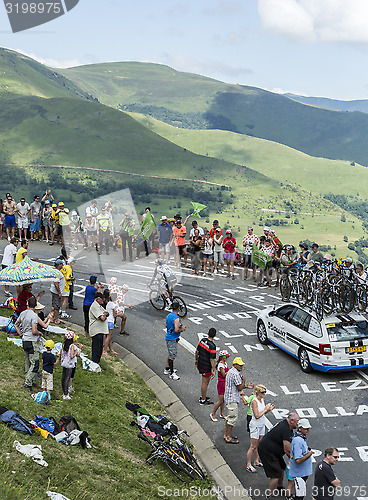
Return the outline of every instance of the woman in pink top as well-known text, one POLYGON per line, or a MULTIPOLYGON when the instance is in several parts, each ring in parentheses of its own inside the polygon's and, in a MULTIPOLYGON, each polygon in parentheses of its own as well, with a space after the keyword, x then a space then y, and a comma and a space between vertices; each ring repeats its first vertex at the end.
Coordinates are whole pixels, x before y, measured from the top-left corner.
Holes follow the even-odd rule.
POLYGON ((224 249, 224 259, 226 260, 227 268, 227 278, 232 277, 232 279, 235 279, 234 270, 235 253, 236 245, 236 240, 232 236, 231 230, 229 228, 226 232, 226 236, 223 241, 222 245, 224 249))
POLYGON ((219 352, 219 356, 216 368, 218 372, 218 382, 217 386, 218 394, 218 401, 216 402, 210 415, 211 420, 214 422, 218 421, 215 415, 219 407, 221 412, 219 417, 225 419, 224 410, 224 405, 225 381, 226 375, 229 370, 228 365, 227 367, 226 359, 230 357, 230 355, 227 350, 223 350, 219 352))

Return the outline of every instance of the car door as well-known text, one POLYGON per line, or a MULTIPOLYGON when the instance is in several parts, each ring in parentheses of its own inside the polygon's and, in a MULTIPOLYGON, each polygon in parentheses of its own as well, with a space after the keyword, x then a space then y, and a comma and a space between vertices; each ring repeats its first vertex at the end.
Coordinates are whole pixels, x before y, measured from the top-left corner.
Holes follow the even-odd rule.
POLYGON ((310 314, 306 311, 297 307, 296 306, 294 311, 290 318, 290 326, 288 331, 285 337, 285 345, 288 351, 297 357, 300 346, 304 346, 308 336, 308 330, 310 322, 312 318, 310 314))
POLYGON ((286 335, 290 328, 290 320, 296 308, 297 307, 291 304, 286 304, 288 305, 283 306, 277 310, 272 312, 272 315, 269 319, 269 337, 272 341, 283 349, 287 348, 286 347, 286 342, 285 341, 286 335))

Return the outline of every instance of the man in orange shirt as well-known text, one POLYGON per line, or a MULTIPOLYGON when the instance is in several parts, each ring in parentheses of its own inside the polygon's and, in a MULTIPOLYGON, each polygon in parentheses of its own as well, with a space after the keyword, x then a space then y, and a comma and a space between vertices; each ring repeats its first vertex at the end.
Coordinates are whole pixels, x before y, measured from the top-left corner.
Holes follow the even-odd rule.
POLYGON ((180 263, 182 255, 184 259, 185 266, 188 267, 187 262, 187 251, 185 241, 186 229, 185 225, 182 225, 182 220, 177 220, 175 225, 173 228, 173 233, 175 238, 176 254, 176 259, 177 267, 180 268, 180 263))

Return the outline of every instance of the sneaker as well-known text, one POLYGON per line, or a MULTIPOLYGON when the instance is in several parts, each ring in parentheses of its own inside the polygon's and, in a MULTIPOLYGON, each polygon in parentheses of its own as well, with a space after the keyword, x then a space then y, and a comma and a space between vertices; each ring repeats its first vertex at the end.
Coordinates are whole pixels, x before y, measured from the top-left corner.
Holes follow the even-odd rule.
POLYGON ((198 401, 200 405, 205 405, 214 404, 213 402, 208 399, 204 400, 202 400, 201 397, 198 401))
POLYGON ((67 395, 63 394, 63 399, 66 400, 71 400, 72 399, 70 395, 69 394, 67 395))
POLYGON ((179 377, 175 372, 173 373, 169 376, 170 379, 174 380, 178 380, 180 379, 180 375, 179 377))
POLYGON ((60 318, 64 318, 64 319, 72 317, 70 315, 65 312, 63 312, 60 314, 60 318))
POLYGON ((235 280, 236 279, 235 275, 232 275, 232 279, 235 280))
POLYGON ((226 278, 230 278, 231 276, 231 274, 229 273, 227 273, 226 278))
POLYGON ((171 373, 169 369, 165 369, 163 372, 164 375, 170 375, 170 373, 171 373))
POLYGON ((246 281, 247 280, 247 276, 244 276, 243 280, 246 281))

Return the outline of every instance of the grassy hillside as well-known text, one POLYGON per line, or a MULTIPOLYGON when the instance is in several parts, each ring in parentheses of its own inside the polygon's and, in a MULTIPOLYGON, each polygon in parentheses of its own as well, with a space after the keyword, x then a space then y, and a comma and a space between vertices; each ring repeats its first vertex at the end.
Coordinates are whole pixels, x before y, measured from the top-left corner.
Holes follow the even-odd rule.
POLYGON ((333 247, 343 245, 341 229, 337 227, 343 212, 348 222, 343 229, 350 240, 354 233, 362 233, 361 223, 356 218, 338 208, 335 204, 293 183, 282 183, 242 165, 207 156, 208 152, 198 155, 165 139, 124 113, 102 105, 86 101, 64 98, 43 99, 35 97, 21 97, 5 102, 0 109, 0 123, 2 127, 0 167, 4 190, 16 186, 19 191, 27 190, 41 192, 49 185, 72 207, 93 197, 129 187, 139 212, 149 203, 156 214, 190 213, 190 200, 199 201, 209 206, 202 224, 208 224, 215 215, 224 227, 232 227, 237 238, 244 234, 247 225, 251 223, 257 227, 269 223, 279 228, 283 239, 297 240, 314 237, 333 247))
POLYGON ((91 96, 61 74, 52 70, 30 58, 14 51, 2 48, 0 48, 0 101, 19 95, 31 95, 49 98, 50 97, 76 97, 88 99, 92 99, 91 96))
POLYGON ((305 105, 283 96, 252 87, 226 84, 196 75, 178 72, 166 66, 143 63, 108 63, 61 70, 61 72, 80 86, 106 104, 128 111, 137 112, 152 116, 164 122, 184 128, 217 129, 226 130, 270 140, 281 143, 314 156, 353 161, 368 165, 368 145, 366 138, 368 127, 368 116, 363 113, 342 113, 305 105))

